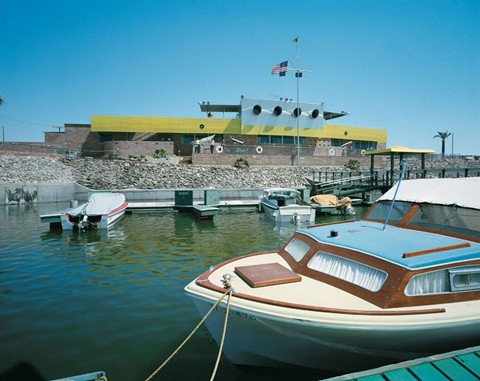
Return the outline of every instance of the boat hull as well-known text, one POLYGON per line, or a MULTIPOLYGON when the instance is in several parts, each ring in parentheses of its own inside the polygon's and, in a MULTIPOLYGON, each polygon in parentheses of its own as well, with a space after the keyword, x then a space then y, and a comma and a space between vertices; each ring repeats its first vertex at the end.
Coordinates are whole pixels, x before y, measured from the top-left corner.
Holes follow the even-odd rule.
MULTIPOLYGON (((408 327, 393 327, 377 328, 336 326, 298 319, 267 315, 232 306, 229 314, 228 329, 224 346, 224 353, 233 363, 243 365, 285 367, 298 366, 342 373, 366 369, 475 345, 479 342, 480 322, 446 325, 423 325, 408 327)), ((225 303, 216 307, 205 323, 214 339, 220 343, 225 318, 226 308, 225 303)), ((189 293, 201 315, 205 315, 214 303, 212 301, 189 293)))
MULTIPOLYGON (((98 212, 99 208, 92 207, 90 202, 77 207, 65 211, 60 214, 60 222, 63 230, 73 230, 80 229, 84 230, 95 229, 105 229, 110 227, 122 219, 128 206, 128 202, 124 201, 124 196, 116 196, 119 202, 109 207, 103 212, 98 212)), ((103 195, 103 196, 107 197, 109 196, 103 195)))
POLYGON ((267 216, 272 219, 278 222, 315 222, 315 209, 309 206, 305 206, 293 205, 281 207, 273 207, 267 203, 261 202, 261 207, 267 216))

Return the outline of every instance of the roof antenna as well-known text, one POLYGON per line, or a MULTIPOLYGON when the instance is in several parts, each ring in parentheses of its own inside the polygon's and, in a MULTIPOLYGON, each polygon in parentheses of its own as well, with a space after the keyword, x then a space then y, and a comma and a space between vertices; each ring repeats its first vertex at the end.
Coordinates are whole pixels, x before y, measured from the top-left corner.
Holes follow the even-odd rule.
POLYGON ((400 186, 402 179, 403 179, 405 170, 406 162, 407 161, 403 160, 401 162, 401 169, 402 167, 400 178, 397 185, 388 213, 382 230, 385 231, 389 218, 395 202, 398 190, 400 186))

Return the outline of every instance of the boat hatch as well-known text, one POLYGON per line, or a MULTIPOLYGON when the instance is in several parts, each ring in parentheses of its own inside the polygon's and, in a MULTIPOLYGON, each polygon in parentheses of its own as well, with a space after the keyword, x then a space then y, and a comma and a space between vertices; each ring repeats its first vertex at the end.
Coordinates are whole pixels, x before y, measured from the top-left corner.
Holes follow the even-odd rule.
POLYGON ((269 286, 289 283, 300 282, 302 278, 301 276, 278 263, 268 263, 266 264, 244 266, 239 266, 235 268, 235 273, 239 275, 243 280, 253 288, 269 286))

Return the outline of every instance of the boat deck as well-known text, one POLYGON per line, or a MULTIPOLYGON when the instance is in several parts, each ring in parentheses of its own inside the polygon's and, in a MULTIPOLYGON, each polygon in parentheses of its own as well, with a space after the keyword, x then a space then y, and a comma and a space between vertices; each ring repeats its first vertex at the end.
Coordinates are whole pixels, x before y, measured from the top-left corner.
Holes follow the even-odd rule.
POLYGON ((325 381, 345 381, 349 380, 360 381, 395 381, 399 380, 406 381, 441 381, 445 380, 462 381, 472 381, 480 379, 480 346, 465 349, 408 361, 360 372, 352 373, 322 380, 325 381))

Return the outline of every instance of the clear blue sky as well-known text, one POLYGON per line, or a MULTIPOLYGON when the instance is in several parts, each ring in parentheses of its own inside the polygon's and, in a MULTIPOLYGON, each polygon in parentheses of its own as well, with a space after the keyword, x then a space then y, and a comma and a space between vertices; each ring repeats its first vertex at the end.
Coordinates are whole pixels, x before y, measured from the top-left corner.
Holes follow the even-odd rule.
MULTIPOLYGON (((0 127, 4 127, 6 141, 43 141, 43 133, 65 123, 89 123, 92 115, 166 116, 192 117, 203 116, 196 102, 239 104, 241 94, 248 98, 273 99, 280 97, 296 98, 296 84, 293 72, 281 77, 271 75, 272 65, 287 59, 295 60, 296 46, 292 40, 299 35, 299 67, 310 70, 300 82, 300 101, 316 103, 324 102, 327 111, 349 111, 349 115, 334 122, 338 124, 387 129, 389 146, 402 145, 412 148, 432 148, 440 153, 441 141, 432 137, 439 131, 454 133, 454 153, 480 154, 480 0, 318 0, 294 1, 275 0, 146 1, 96 0, 0 0, 0 94, 5 103, 0 108, 0 127)), ((452 152, 452 137, 447 140, 447 154, 452 152)))

